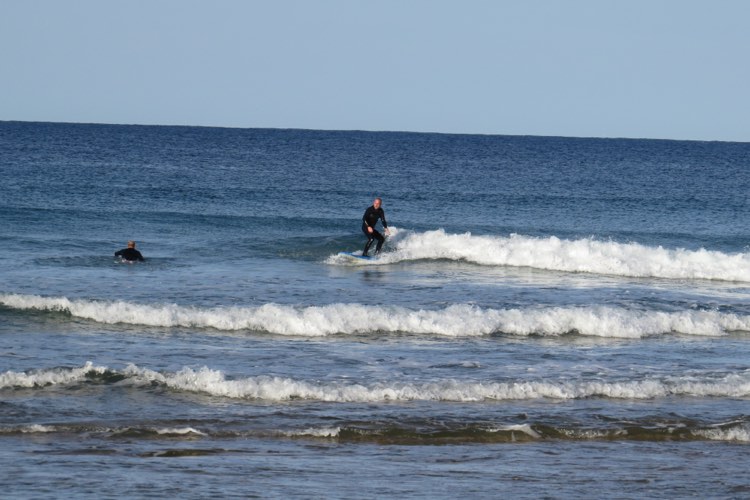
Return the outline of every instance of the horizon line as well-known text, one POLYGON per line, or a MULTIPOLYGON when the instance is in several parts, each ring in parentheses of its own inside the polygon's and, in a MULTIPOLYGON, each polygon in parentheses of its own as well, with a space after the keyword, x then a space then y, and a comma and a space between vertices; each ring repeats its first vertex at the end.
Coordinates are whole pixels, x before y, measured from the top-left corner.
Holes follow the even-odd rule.
POLYGON ((234 126, 228 125, 199 125, 155 123, 127 123, 75 121, 60 121, 0 119, 0 123, 46 124, 71 125, 116 126, 129 127, 156 127, 189 128, 210 128, 240 130, 267 130, 346 133, 399 134, 444 135, 467 136, 500 137, 528 137, 589 140, 593 139, 610 140, 657 141, 719 143, 748 144, 750 141, 743 141, 716 139, 687 139, 617 136, 575 136, 511 133, 444 132, 436 131, 359 129, 315 128, 289 127, 234 126))

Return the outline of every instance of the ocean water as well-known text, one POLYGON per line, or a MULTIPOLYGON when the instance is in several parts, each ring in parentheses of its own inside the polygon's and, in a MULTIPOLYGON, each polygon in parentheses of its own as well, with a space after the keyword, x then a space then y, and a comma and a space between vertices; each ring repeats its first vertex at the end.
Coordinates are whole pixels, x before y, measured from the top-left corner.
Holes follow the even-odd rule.
POLYGON ((9 498, 206 497, 346 498, 649 497, 749 498, 750 381, 750 144, 670 141, 0 122, 0 469, 0 488, 9 498), (392 232, 378 261, 355 262, 337 254, 362 249, 361 216, 375 196, 380 196, 392 232), (126 265, 112 256, 132 238, 147 261, 126 265))

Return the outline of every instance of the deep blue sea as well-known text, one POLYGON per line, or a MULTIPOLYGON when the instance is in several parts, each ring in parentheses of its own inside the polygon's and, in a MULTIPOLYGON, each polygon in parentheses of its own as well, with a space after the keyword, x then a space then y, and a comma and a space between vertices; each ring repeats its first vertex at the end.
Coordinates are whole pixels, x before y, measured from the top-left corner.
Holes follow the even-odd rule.
POLYGON ((9 498, 197 498, 220 497, 305 498, 749 498, 750 487, 750 143, 143 126, 0 122, 0 492, 9 498), (358 261, 338 254, 362 250, 361 217, 376 196, 381 197, 391 233, 378 260, 358 261), (146 261, 128 265, 113 256, 133 239, 146 261))

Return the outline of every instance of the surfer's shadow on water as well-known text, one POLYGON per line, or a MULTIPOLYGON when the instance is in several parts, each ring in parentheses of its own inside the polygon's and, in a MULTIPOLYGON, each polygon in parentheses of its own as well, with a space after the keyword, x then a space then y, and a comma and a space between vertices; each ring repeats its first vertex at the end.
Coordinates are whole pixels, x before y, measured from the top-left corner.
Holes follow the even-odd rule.
POLYGON ((328 273, 329 278, 336 280, 347 280, 354 277, 363 282, 371 284, 380 284, 387 280, 389 273, 384 269, 378 268, 374 269, 371 267, 364 268, 361 266, 332 266, 328 273))

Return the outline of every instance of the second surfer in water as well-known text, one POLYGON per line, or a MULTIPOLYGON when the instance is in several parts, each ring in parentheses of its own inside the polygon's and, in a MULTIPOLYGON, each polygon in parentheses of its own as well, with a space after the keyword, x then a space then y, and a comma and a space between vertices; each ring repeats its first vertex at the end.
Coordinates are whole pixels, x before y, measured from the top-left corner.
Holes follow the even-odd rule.
POLYGON ((376 255, 380 253, 385 237, 379 232, 375 228, 378 220, 381 220, 386 235, 390 234, 382 206, 382 201, 380 197, 376 198, 371 206, 367 208, 363 216, 363 220, 362 229, 366 237, 368 238, 363 251, 363 256, 368 256, 368 252, 374 240, 378 241, 375 251, 376 255))
POLYGON ((114 255, 122 259, 127 262, 143 261, 145 260, 140 252, 135 249, 136 245, 135 241, 130 240, 132 241, 128 241, 127 248, 117 251, 114 255))

